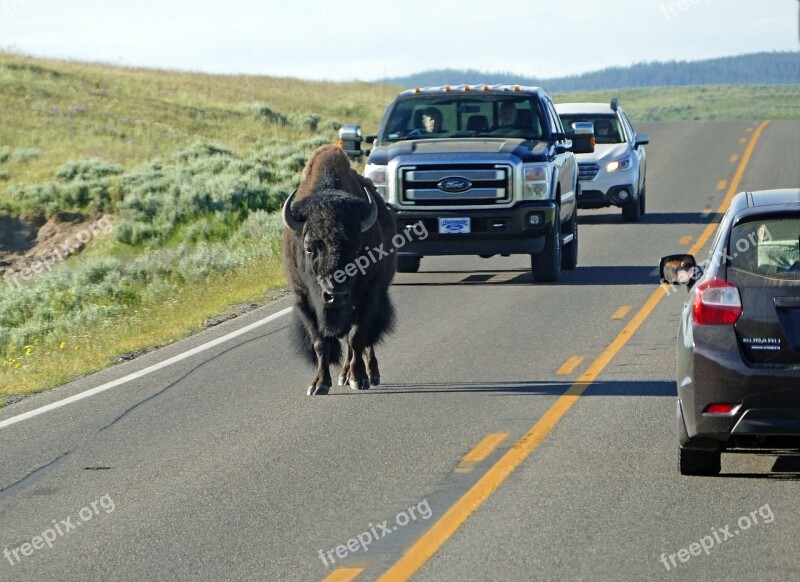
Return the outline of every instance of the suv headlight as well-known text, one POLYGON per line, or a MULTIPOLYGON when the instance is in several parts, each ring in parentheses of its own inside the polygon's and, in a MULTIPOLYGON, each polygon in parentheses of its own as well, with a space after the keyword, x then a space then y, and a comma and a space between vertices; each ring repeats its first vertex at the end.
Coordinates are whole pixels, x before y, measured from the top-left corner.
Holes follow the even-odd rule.
POLYGON ((364 176, 372 180, 376 187, 376 189, 381 196, 385 201, 387 194, 387 167, 383 165, 367 164, 364 172, 364 176))
POLYGON ((606 172, 611 173, 618 171, 622 171, 630 169, 632 163, 630 158, 625 158, 609 162, 606 166, 606 172))
POLYGON ((523 190, 522 194, 523 200, 544 200, 549 198, 549 184, 547 167, 543 166, 523 166, 523 190))

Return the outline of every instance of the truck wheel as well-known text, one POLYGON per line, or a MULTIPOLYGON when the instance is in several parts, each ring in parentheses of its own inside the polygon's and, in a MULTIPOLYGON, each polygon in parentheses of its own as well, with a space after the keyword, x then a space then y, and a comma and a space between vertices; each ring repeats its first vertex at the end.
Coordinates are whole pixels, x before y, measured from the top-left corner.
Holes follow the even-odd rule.
POLYGON ((632 202, 634 203, 623 207, 622 212, 623 221, 631 223, 639 222, 642 214, 641 211, 641 199, 638 199, 632 202))
POLYGON ((417 256, 398 255, 397 260, 397 271, 401 273, 415 273, 420 269, 421 257, 417 256))
POLYGON ((569 223, 567 234, 572 234, 573 238, 571 242, 565 245, 562 249, 561 269, 565 270, 573 270, 576 268, 578 261, 578 233, 577 210, 577 206, 569 223))
POLYGON ((555 223, 551 231, 547 236, 543 252, 531 256, 533 281, 546 283, 557 282, 561 274, 562 251, 560 231, 560 227, 559 210, 557 208, 556 213, 555 223))

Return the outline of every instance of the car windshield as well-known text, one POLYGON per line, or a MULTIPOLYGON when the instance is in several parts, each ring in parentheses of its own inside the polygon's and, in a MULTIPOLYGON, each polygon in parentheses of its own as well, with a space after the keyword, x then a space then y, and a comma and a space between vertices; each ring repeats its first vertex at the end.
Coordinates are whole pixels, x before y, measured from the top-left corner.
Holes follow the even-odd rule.
POLYGON ((532 140, 543 139, 542 118, 536 100, 525 96, 458 94, 415 96, 397 101, 386 122, 382 142, 394 142, 410 139, 427 139, 461 137, 478 137, 519 138, 532 140))
POLYGON ((738 225, 732 229, 728 250, 730 257, 730 268, 760 276, 784 279, 800 279, 800 217, 750 221, 738 225))
POLYGON ((597 144, 616 144, 624 142, 624 133, 617 117, 613 114, 603 115, 577 114, 559 114, 565 130, 569 132, 574 130, 573 124, 577 122, 591 122, 594 127, 595 139, 597 144))

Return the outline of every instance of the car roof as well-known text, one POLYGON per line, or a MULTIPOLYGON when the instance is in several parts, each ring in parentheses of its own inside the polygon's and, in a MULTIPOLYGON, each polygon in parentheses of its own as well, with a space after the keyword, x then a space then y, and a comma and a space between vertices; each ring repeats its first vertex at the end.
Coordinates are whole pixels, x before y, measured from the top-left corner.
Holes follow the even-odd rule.
POLYGON ((613 115, 615 113, 611 108, 610 103, 560 103, 554 105, 559 114, 609 114, 613 115))
POLYGON ((793 189, 779 189, 756 191, 747 191, 738 193, 731 201, 730 210, 734 217, 734 224, 745 218, 800 210, 800 188, 793 189))
POLYGON ((546 93, 543 89, 533 86, 528 86, 501 84, 464 84, 454 85, 432 86, 423 87, 405 90, 398 95, 401 96, 420 94, 455 93, 515 93, 538 94, 546 93))
POLYGON ((748 197, 748 207, 762 207, 792 203, 796 203, 800 202, 800 188, 788 189, 778 189, 747 192, 743 193, 748 197))

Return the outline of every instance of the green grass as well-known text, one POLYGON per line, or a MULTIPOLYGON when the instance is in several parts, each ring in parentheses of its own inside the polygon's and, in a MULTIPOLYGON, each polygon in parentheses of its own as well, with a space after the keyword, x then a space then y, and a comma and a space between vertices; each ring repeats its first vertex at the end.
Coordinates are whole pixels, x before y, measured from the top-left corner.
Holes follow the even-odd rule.
MULTIPOLYGON (((308 155, 321 144, 335 142, 340 124, 360 123, 366 133, 375 133, 385 107, 400 89, 373 84, 312 82, 281 78, 194 74, 37 59, 0 52, 0 214, 40 220, 64 212, 78 213, 90 220, 110 215, 113 228, 94 237, 83 252, 18 288, 0 282, 0 397, 44 390, 115 363, 120 355, 170 343, 202 328, 206 320, 241 302, 264 302, 270 290, 285 284, 280 265, 281 220, 274 212, 297 182, 308 155)), ((606 101, 615 94, 634 121, 799 119, 798 87, 727 87, 659 88, 553 95, 557 101, 606 101)))

